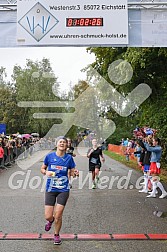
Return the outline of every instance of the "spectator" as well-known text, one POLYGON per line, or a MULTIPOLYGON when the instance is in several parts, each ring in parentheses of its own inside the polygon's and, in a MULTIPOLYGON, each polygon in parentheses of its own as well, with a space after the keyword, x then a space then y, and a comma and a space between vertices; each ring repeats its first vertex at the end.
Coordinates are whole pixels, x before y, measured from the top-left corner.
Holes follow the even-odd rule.
POLYGON ((127 146, 125 152, 125 156, 127 161, 129 162, 129 158, 131 154, 130 152, 130 148, 131 147, 127 146))
POLYGON ((127 138, 128 139, 124 140, 123 146, 127 147, 129 142, 129 139, 127 138))
POLYGON ((140 159, 142 149, 140 145, 139 146, 139 142, 137 142, 134 153, 135 157, 136 155, 138 165, 141 166, 140 159))
POLYGON ((160 178, 158 176, 160 173, 161 172, 160 161, 162 153, 162 147, 160 146, 160 142, 159 138, 154 138, 153 141, 153 147, 150 147, 148 142, 147 144, 146 142, 146 149, 151 152, 151 158, 150 163, 151 161, 150 169, 150 173, 152 176, 152 181, 153 189, 150 195, 146 196, 149 197, 156 197, 156 189, 158 188, 160 189, 162 193, 160 197, 158 198, 162 199, 166 197, 167 195, 167 193, 164 188, 161 182, 160 183, 160 178))
MULTIPOLYGON (((142 147, 144 151, 144 155, 142 164, 144 169, 144 188, 138 192, 142 193, 140 192, 144 193, 148 193, 148 187, 149 179, 151 178, 150 175, 150 160, 151 152, 146 149, 145 144, 143 141, 139 140, 139 143, 141 147, 142 147)), ((149 146, 152 146, 152 137, 148 137, 147 142, 148 140, 149 146)))
POLYGON ((2 163, 4 156, 4 151, 2 147, 2 144, 0 142, 0 167, 2 167, 2 163))

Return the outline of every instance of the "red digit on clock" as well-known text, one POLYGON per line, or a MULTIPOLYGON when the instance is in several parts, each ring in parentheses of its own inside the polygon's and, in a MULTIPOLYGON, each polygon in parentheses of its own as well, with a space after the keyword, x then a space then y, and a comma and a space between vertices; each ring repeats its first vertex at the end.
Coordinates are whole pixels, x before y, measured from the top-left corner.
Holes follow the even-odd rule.
POLYGON ((77 19, 73 19, 73 26, 76 26, 77 24, 77 19))
POLYGON ((72 18, 68 18, 67 23, 68 28, 70 25, 71 27, 73 22, 72 18))
POLYGON ((96 20, 98 19, 94 18, 93 18, 92 22, 92 26, 95 26, 96 24, 96 20))
POLYGON ((84 22, 85 20, 86 19, 82 18, 80 20, 80 26, 84 26, 84 22))
POLYGON ((90 19, 88 18, 86 18, 85 21, 85 26, 88 26, 89 24, 90 19))
POLYGON ((96 26, 97 24, 97 26, 101 26, 102 24, 102 19, 101 18, 97 18, 96 26))

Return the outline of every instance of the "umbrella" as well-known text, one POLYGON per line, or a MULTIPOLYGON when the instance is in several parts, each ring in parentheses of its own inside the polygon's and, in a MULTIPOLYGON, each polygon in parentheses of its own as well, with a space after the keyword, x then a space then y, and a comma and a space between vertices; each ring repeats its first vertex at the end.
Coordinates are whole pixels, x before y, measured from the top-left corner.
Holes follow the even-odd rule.
POLYGON ((19 134, 12 134, 12 136, 16 136, 15 137, 19 134))
POLYGON ((33 137, 29 134, 24 134, 23 133, 22 138, 27 138, 27 139, 31 137, 33 137))
POLYGON ((22 138, 22 136, 23 135, 19 134, 18 133, 17 138, 22 138))
POLYGON ((31 133, 31 136, 38 137, 39 137, 39 134, 37 133, 31 133))

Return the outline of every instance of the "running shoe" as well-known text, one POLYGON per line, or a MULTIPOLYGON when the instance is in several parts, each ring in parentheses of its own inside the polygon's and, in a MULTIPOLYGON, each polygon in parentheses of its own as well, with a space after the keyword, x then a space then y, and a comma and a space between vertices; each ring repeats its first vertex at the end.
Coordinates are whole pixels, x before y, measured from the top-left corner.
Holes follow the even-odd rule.
POLYGON ((143 190, 139 190, 139 193, 148 193, 148 190, 146 189, 141 189, 143 190))
POLYGON ((51 227, 54 221, 54 218, 52 222, 48 221, 45 226, 45 231, 49 232, 48 231, 52 228, 51 227))
POLYGON ((96 189, 96 185, 95 183, 92 185, 92 189, 96 189))
MULTIPOLYGON (((155 194, 158 194, 158 190, 157 191, 156 189, 155 194)), ((152 194, 152 191, 149 191, 151 192, 147 192, 150 194, 152 194)))
POLYGON ((166 197, 167 197, 167 192, 166 192, 162 193, 162 195, 158 198, 162 199, 166 197))
POLYGON ((156 195, 155 194, 151 194, 146 196, 148 198, 156 198, 156 195))
POLYGON ((98 177, 96 177, 96 182, 97 184, 100 183, 100 178, 98 177))
POLYGON ((60 245, 62 242, 59 235, 54 235, 54 245, 60 245))

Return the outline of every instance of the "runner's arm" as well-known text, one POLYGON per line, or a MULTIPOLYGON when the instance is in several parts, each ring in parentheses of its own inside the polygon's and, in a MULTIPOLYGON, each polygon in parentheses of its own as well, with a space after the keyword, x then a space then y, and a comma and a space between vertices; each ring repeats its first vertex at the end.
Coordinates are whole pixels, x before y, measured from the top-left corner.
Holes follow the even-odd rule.
POLYGON ((43 164, 41 167, 41 172, 43 175, 52 176, 53 176, 53 172, 45 170, 47 169, 47 165, 43 164))
POLYGON ((87 157, 90 158, 90 156, 94 150, 93 149, 89 149, 91 150, 88 150, 87 157))
POLYGON ((68 170, 68 175, 69 181, 71 177, 74 177, 74 172, 75 168, 72 168, 68 170))
POLYGON ((44 175, 46 175, 46 171, 47 167, 44 163, 41 167, 41 173, 44 175))
POLYGON ((102 162, 105 162, 105 159, 102 153, 101 158, 102 162))
POLYGON ((102 151, 101 149, 100 158, 101 156, 101 161, 104 162, 105 162, 105 159, 102 151))

